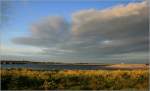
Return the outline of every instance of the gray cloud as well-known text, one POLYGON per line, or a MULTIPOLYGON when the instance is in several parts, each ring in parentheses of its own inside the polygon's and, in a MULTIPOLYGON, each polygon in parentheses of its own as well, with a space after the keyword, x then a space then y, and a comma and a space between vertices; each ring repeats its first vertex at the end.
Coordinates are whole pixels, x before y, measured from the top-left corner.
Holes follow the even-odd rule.
POLYGON ((26 45, 36 46, 50 48, 48 47, 56 46, 56 45, 61 43, 65 41, 69 35, 69 25, 62 17, 54 16, 52 17, 48 17, 40 21, 39 21, 31 26, 31 36, 27 37, 23 37, 14 39, 13 42, 16 43, 26 45))
MULTIPOLYGON (((70 24, 61 17, 49 17, 36 23, 31 26, 31 36, 18 38, 13 39, 13 42, 19 44, 35 46, 42 48, 45 53, 58 57, 69 58, 96 58, 107 57, 111 59, 112 54, 113 55, 117 55, 131 53, 135 53, 139 52, 143 53, 144 52, 146 56, 148 52, 148 34, 149 30, 148 15, 148 7, 146 3, 147 2, 142 2, 138 3, 133 3, 126 5, 120 5, 106 9, 102 10, 88 9, 90 10, 83 10, 76 12, 72 14, 72 24, 70 24)), ((112 56, 115 57, 119 57, 117 56, 112 56)), ((145 55, 143 58, 144 59, 145 55)))

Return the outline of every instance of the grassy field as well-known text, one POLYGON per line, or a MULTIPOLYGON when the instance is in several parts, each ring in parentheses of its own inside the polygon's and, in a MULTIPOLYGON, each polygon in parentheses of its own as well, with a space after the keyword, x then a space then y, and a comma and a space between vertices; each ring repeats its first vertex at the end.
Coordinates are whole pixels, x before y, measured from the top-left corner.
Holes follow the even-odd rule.
POLYGON ((132 71, 124 70, 117 70, 113 71, 103 70, 71 70, 51 71, 34 71, 30 69, 1 69, 0 73, 1 75, 1 89, 6 90, 43 90, 41 89, 48 90, 55 90, 59 89, 59 90, 63 89, 68 90, 112 90, 129 89, 144 90, 148 90, 149 84, 149 71, 147 70, 130 70, 132 71))

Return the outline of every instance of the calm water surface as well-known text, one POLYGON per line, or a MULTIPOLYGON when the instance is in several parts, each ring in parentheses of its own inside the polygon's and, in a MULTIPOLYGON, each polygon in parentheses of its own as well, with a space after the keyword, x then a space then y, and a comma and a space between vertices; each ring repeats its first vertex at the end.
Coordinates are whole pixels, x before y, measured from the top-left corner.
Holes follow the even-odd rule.
POLYGON ((98 65, 70 65, 60 64, 62 65, 58 64, 1 64, 1 68, 30 68, 36 70, 64 70, 62 69, 66 70, 64 69, 71 70, 91 70, 100 69, 102 68, 98 65))

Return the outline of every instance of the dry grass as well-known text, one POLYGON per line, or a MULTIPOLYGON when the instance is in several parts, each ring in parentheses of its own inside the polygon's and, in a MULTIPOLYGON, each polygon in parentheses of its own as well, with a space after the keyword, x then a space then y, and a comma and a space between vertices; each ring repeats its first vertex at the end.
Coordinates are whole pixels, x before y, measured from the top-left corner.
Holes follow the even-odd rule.
POLYGON ((121 68, 132 69, 149 69, 149 65, 143 64, 113 64, 115 65, 110 65, 105 67, 112 68, 119 68, 117 69, 121 68))
POLYGON ((133 71, 121 70, 110 71, 104 70, 71 70, 51 71, 34 71, 27 69, 20 69, 4 70, 4 69, 0 71, 1 76, 2 88, 3 89, 7 90, 8 89, 10 90, 15 89, 13 90, 20 89, 24 89, 24 90, 28 89, 32 90, 43 89, 51 89, 55 90, 59 89, 74 90, 110 90, 129 89, 134 89, 147 90, 149 85, 149 71, 147 70, 131 70, 133 71))

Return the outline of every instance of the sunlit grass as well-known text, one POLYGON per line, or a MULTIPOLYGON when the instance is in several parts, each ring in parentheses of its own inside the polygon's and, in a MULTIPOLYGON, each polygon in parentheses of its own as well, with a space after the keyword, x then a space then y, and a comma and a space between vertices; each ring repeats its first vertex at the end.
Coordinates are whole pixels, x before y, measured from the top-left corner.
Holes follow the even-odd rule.
POLYGON ((34 90, 39 89, 67 89, 67 90, 71 89, 71 90, 75 89, 80 90, 80 89, 89 90, 105 90, 109 89, 113 90, 126 89, 135 89, 139 90, 139 89, 143 90, 148 89, 149 83, 149 71, 147 70, 130 70, 132 71, 124 70, 117 70, 113 71, 103 70, 71 70, 51 71, 35 71, 28 69, 11 69, 9 70, 3 69, 0 71, 1 77, 2 90, 3 89, 36 89, 34 90))

